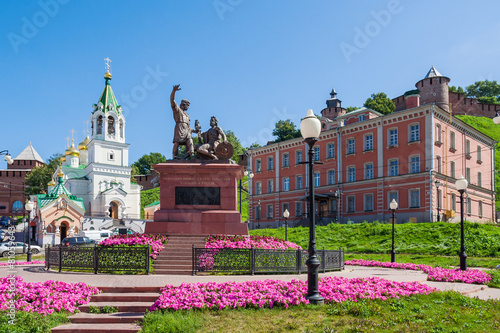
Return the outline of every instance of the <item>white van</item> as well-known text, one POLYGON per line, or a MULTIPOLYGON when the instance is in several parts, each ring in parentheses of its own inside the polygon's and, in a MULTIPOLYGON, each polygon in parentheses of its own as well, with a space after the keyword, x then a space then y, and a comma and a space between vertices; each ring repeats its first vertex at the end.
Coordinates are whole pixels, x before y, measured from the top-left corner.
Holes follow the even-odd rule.
POLYGON ((87 237, 93 240, 97 243, 113 235, 112 231, 106 230, 92 230, 88 231, 80 231, 78 235, 80 236, 87 237))

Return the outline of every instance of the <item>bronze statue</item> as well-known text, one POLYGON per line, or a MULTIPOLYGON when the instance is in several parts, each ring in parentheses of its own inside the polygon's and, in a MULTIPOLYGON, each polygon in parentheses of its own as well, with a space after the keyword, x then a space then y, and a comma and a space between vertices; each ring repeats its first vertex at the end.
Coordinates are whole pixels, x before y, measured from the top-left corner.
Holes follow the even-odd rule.
POLYGON ((176 122, 174 133, 173 144, 174 142, 173 151, 173 158, 180 158, 185 159, 193 157, 194 153, 193 143, 191 133, 195 131, 190 126, 190 119, 187 111, 190 105, 189 101, 185 99, 181 100, 180 108, 175 101, 175 92, 181 90, 180 85, 174 85, 172 91, 170 98, 171 105, 175 122, 176 122), (177 157, 178 149, 179 145, 186 145, 186 154, 182 157, 177 157))
POLYGON ((211 128, 206 132, 202 133, 203 144, 197 147, 198 155, 203 155, 203 157, 216 160, 219 159, 216 155, 216 150, 219 145, 222 141, 226 142, 227 140, 226 136, 224 132, 218 125, 218 121, 216 117, 212 115, 210 122, 211 128))

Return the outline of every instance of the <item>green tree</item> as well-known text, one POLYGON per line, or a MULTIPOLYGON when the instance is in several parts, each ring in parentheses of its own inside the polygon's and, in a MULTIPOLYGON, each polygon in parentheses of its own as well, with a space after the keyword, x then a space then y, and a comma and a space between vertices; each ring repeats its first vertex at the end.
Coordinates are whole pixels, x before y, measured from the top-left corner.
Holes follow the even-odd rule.
POLYGON ((276 142, 280 142, 288 140, 302 136, 301 135, 300 130, 298 130, 293 122, 289 119, 285 120, 280 120, 275 124, 275 128, 272 133, 272 134, 278 138, 274 141, 276 142))
POLYGON ((258 143, 254 143, 250 145, 251 146, 246 149, 249 149, 259 148, 262 146, 258 143))
POLYGON ((364 106, 371 109, 381 113, 385 115, 392 113, 395 109, 395 105, 392 100, 388 98, 386 94, 382 92, 374 94, 372 94, 370 98, 369 98, 365 101, 364 106))
POLYGON ((477 81, 473 84, 466 87, 467 95, 469 97, 477 98, 480 103, 489 104, 499 104, 500 98, 500 84, 497 83, 497 81, 492 81, 486 80, 484 81, 477 81))
POLYGON ((462 93, 466 93, 464 89, 463 88, 459 86, 457 87, 453 86, 449 86, 449 91, 451 92, 462 93))
POLYGON ((166 162, 166 157, 160 153, 153 153, 152 151, 152 153, 144 155, 131 165, 133 169, 131 170, 134 172, 139 172, 134 174, 138 175, 144 175, 151 174, 151 169, 152 165, 166 162), (135 170, 134 168, 135 165, 135 170))
POLYGON ((359 109, 358 107, 354 106, 350 106, 346 108, 346 113, 352 112, 353 111, 359 109))
POLYGON ((52 179, 54 173, 58 166, 60 158, 65 155, 59 154, 54 154, 48 159, 48 163, 38 167, 33 168, 27 175, 25 181, 25 193, 28 195, 32 195, 46 193, 48 188, 48 184, 52 179))
POLYGON ((227 130, 226 132, 225 130, 226 137, 228 142, 232 144, 234 151, 231 159, 236 162, 239 160, 239 155, 240 155, 244 153, 244 149, 242 146, 240 141, 236 136, 233 131, 229 130, 227 130))

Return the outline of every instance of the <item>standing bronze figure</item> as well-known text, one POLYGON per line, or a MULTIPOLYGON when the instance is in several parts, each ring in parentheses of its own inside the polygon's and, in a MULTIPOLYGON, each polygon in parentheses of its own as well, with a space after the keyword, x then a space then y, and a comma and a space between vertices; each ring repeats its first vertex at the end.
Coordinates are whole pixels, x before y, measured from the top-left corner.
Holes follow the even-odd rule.
POLYGON ((191 133, 195 131, 190 127, 190 118, 187 112, 190 105, 189 101, 185 99, 181 100, 180 108, 175 101, 175 92, 181 90, 180 85, 174 85, 172 91, 170 98, 171 105, 175 122, 176 122, 173 141, 174 145, 172 154, 174 159, 177 158, 185 159, 193 157, 194 151, 193 143, 191 133), (184 156, 180 157, 177 156, 179 145, 186 145, 186 153, 184 156))

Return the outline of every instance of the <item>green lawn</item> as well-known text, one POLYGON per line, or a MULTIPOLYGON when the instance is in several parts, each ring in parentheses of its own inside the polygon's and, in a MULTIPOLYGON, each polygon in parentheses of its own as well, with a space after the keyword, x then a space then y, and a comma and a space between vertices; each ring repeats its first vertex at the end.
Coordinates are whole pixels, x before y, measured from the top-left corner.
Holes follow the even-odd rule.
POLYGON ((155 312, 147 314, 144 320, 142 332, 251 332, 354 332, 497 332, 500 328, 500 301, 483 301, 463 296, 455 292, 437 292, 429 295, 422 295, 384 300, 362 300, 358 302, 349 301, 321 306, 296 306, 288 308, 259 309, 213 310, 165 312, 155 312))

